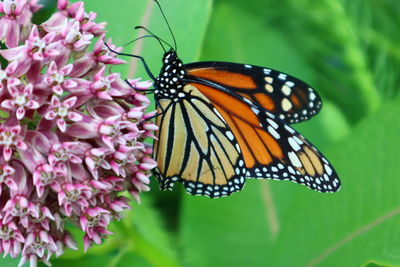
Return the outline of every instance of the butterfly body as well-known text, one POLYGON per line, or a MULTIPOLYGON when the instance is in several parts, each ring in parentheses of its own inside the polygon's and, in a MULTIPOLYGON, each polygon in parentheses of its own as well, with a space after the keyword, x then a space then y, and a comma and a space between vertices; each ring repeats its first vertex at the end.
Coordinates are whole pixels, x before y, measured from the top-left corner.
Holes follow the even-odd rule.
POLYGON ((176 51, 172 49, 164 55, 162 69, 154 84, 158 111, 161 115, 156 118, 159 129, 154 147, 154 156, 158 163, 158 167, 155 173, 162 189, 171 189, 176 182, 182 183, 189 194, 204 195, 214 198, 229 195, 242 189, 247 178, 288 180, 305 185, 314 190, 325 192, 334 192, 340 188, 340 183, 333 168, 314 146, 288 125, 308 119, 320 110, 321 102, 317 93, 302 81, 283 73, 267 68, 243 64, 220 62, 200 62, 185 64, 178 58, 176 51))

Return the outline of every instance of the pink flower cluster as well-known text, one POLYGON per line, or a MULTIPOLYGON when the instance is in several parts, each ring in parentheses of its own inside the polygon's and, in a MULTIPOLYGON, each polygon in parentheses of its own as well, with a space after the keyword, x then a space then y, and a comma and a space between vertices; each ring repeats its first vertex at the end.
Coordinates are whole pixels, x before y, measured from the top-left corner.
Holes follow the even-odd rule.
MULTIPOLYGON (((48 264, 52 255, 62 255, 64 248, 76 249, 76 244, 71 235, 64 227, 65 222, 71 222, 84 231, 85 250, 93 243, 99 244, 110 232, 106 229, 112 220, 120 218, 121 212, 129 208, 128 201, 120 192, 128 191, 139 202, 139 192, 148 191, 150 170, 157 165, 151 158, 151 148, 143 142, 145 138, 152 138, 157 126, 147 119, 155 114, 144 112, 149 103, 149 99, 122 81, 119 74, 108 71, 106 66, 125 63, 105 47, 105 23, 95 23, 96 13, 86 13, 82 2, 70 3, 66 0, 59 0, 56 13, 39 26, 31 22, 32 15, 39 9, 38 0, 2 0, 0 4, 0 39, 6 46, 0 54, 8 62, 0 70, 0 253, 13 257, 22 256, 20 266, 29 260, 31 267, 42 261, 48 264), (97 39, 92 49, 88 46, 97 39)), ((152 83, 133 80, 135 88, 147 89, 152 83)), ((120 51, 108 39, 107 44, 115 50, 120 51)))

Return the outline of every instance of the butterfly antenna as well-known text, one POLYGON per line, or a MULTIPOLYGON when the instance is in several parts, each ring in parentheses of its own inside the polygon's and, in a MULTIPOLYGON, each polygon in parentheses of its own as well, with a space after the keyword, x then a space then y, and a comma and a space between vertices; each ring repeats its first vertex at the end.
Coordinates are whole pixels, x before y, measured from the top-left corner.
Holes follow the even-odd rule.
POLYGON ((175 37, 171 28, 169 24, 168 20, 167 20, 165 15, 158 0, 153 0, 158 6, 163 17, 165 21, 170 32, 174 42, 175 51, 177 51, 177 45, 175 37))
POLYGON ((135 29, 142 29, 144 30, 151 35, 155 36, 153 37, 159 40, 159 42, 161 42, 167 45, 172 48, 173 48, 170 44, 161 38, 159 37, 151 31, 145 27, 143 26, 136 26, 135 29))
POLYGON ((164 51, 165 53, 166 51, 166 50, 161 41, 157 36, 151 35, 144 35, 146 36, 141 36, 129 42, 122 46, 124 46, 124 47, 141 39, 147 38, 151 38, 149 37, 153 38, 157 39, 157 40, 164 51))

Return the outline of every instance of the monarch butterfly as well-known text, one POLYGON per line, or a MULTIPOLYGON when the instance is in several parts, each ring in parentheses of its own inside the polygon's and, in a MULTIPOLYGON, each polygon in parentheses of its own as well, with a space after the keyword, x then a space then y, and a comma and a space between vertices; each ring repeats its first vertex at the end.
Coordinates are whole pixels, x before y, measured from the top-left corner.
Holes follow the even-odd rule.
MULTIPOLYGON (((143 58, 139 56, 114 52, 118 54, 131 56, 141 59, 149 75, 154 81, 154 92, 158 114, 156 121, 159 128, 154 146, 154 157, 158 164, 155 174, 162 190, 171 190, 176 182, 182 183, 189 194, 196 195, 203 195, 213 198, 230 195, 242 189, 247 178, 290 180, 321 192, 334 192, 340 189, 340 182, 334 169, 325 157, 308 141, 289 125, 309 119, 319 111, 322 104, 319 95, 309 85, 287 74, 268 68, 244 64, 221 62, 198 62, 183 64, 177 55, 175 38, 158 2, 154 0, 158 5, 172 35, 175 46, 164 54, 162 67, 158 78, 152 75, 143 58)), ((138 27, 146 30, 163 45, 164 41, 143 27, 138 27)))

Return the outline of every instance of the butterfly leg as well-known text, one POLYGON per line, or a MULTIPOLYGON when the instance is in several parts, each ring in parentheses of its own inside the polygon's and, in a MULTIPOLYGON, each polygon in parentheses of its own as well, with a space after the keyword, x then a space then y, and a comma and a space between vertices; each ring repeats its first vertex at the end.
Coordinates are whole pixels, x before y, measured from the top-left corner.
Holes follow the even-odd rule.
POLYGON ((105 46, 112 52, 118 55, 127 56, 136 58, 140 59, 147 73, 154 82, 156 79, 155 77, 150 70, 150 69, 147 64, 143 57, 136 55, 124 53, 121 53, 114 50, 105 42, 104 41, 105 46))

